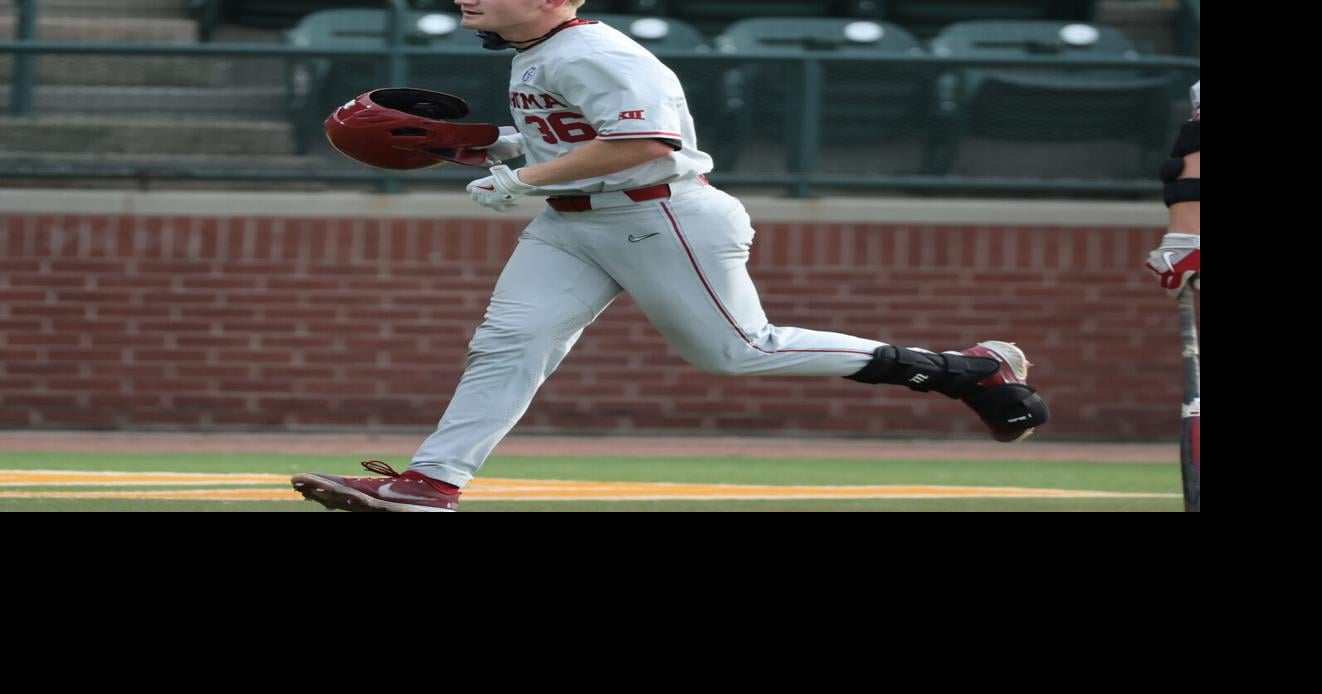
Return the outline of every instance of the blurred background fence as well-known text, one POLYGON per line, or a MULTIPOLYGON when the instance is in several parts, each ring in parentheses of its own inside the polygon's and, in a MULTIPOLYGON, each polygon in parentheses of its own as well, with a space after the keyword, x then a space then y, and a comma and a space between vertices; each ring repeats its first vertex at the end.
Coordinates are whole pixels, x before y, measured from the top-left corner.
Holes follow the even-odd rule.
MULTIPOLYGON (((746 2, 659 0, 590 0, 581 13, 627 32, 662 58, 683 80, 702 148, 716 156, 718 183, 805 196, 825 191, 891 190, 1088 196, 1155 195, 1155 167, 1164 159, 1177 124, 1188 116, 1187 89, 1201 75, 1197 41, 1200 3, 1069 0, 746 2)), ((349 161, 328 148, 320 124, 333 108, 376 86, 407 85, 456 93, 471 101, 474 120, 508 123, 509 52, 486 51, 459 23, 453 3, 433 0, 0 0, 0 186, 99 182, 100 186, 175 187, 229 181, 229 187, 372 187, 395 192, 417 184, 471 179, 472 171, 447 166, 404 176, 374 171, 349 161)))

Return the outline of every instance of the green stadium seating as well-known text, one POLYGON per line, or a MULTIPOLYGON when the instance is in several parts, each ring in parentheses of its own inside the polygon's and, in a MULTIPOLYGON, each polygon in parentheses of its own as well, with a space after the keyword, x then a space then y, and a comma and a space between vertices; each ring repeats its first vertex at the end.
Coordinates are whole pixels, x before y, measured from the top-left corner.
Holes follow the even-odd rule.
MULTIPOLYGON (((703 0, 626 0, 626 11, 630 13, 670 16, 689 22, 709 35, 716 35, 722 32, 733 22, 745 19, 787 17, 856 17, 879 18, 886 0, 703 0)), ((597 0, 589 0, 592 5, 597 0)))
MULTIPOLYGON (((728 103, 735 105, 728 117, 734 123, 717 160, 727 168, 736 164, 733 156, 754 141, 793 142, 802 127, 799 104, 802 100, 802 58, 849 54, 877 56, 924 54, 919 41, 898 25, 861 20, 821 18, 765 18, 738 21, 716 40, 719 53, 736 57, 745 52, 779 51, 796 60, 751 63, 732 71, 728 77, 728 103)), ((920 137, 924 118, 931 110, 936 73, 934 66, 911 63, 876 63, 868 61, 825 61, 820 64, 821 113, 818 128, 822 146, 866 148, 880 141, 920 137)), ((804 165, 788 152, 788 170, 800 170, 804 165)))
POLYGON ((1040 143, 1107 141, 1135 145, 1139 154, 1127 174, 1137 176, 1154 170, 1162 159, 1169 128, 1172 75, 1163 71, 1070 67, 1073 60, 1104 57, 1139 58, 1130 40, 1116 30, 1105 26, 1053 21, 979 21, 954 24, 941 32, 930 44, 936 56, 1025 58, 1039 56, 1051 57, 1056 66, 1024 68, 964 68, 942 75, 939 91, 941 129, 929 154, 929 173, 946 173, 969 138, 1040 143))
POLYGON ((884 19, 901 25, 922 38, 930 38, 945 27, 959 22, 981 20, 1049 20, 1090 21, 1094 18, 1096 0, 884 0, 884 19))

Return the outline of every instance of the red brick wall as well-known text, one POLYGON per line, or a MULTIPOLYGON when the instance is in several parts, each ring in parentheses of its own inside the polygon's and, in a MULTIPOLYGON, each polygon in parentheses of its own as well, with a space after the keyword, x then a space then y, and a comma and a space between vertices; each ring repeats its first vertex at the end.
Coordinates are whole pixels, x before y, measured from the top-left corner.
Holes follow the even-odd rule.
MULTIPOLYGON (((513 248, 521 223, 464 221, 0 215, 0 428, 372 429, 410 427, 424 434, 439 417, 462 370, 465 351, 502 263, 513 248)), ((961 348, 983 338, 1017 340, 1037 365, 1034 376, 1056 417, 1042 438, 1171 439, 1177 431, 1181 375, 1174 307, 1137 266, 1161 233, 1156 229, 935 227, 815 224, 760 224, 751 270, 772 321, 937 349, 961 348)), ((723 378, 700 373, 675 357, 626 296, 593 325, 534 403, 519 431, 774 433, 885 436, 978 436, 979 424, 962 406, 943 397, 824 378, 723 378)))

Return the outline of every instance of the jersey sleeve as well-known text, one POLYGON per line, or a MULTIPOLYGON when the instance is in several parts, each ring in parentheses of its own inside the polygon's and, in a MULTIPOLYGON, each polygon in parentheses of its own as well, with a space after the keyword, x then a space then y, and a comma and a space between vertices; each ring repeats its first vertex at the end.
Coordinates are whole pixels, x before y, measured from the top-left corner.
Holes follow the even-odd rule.
POLYGON ((649 56, 615 53, 592 53, 569 62, 560 70, 558 82, 563 94, 597 130, 599 139, 610 141, 628 139, 662 139, 677 149, 682 148, 681 116, 679 106, 682 101, 682 88, 674 74, 649 56))

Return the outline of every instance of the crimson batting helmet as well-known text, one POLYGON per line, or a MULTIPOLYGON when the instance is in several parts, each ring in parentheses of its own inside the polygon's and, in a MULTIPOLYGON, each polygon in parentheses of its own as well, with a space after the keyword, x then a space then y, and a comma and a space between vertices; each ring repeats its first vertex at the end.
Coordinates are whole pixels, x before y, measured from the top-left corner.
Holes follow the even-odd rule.
POLYGON ((329 116, 324 124, 326 135, 336 149, 352 159, 374 167, 392 170, 414 170, 438 165, 448 161, 471 166, 480 166, 486 162, 486 153, 471 148, 493 145, 500 135, 497 125, 453 123, 448 120, 467 117, 470 108, 462 98, 448 94, 418 89, 392 88, 371 91, 342 106, 329 116))

